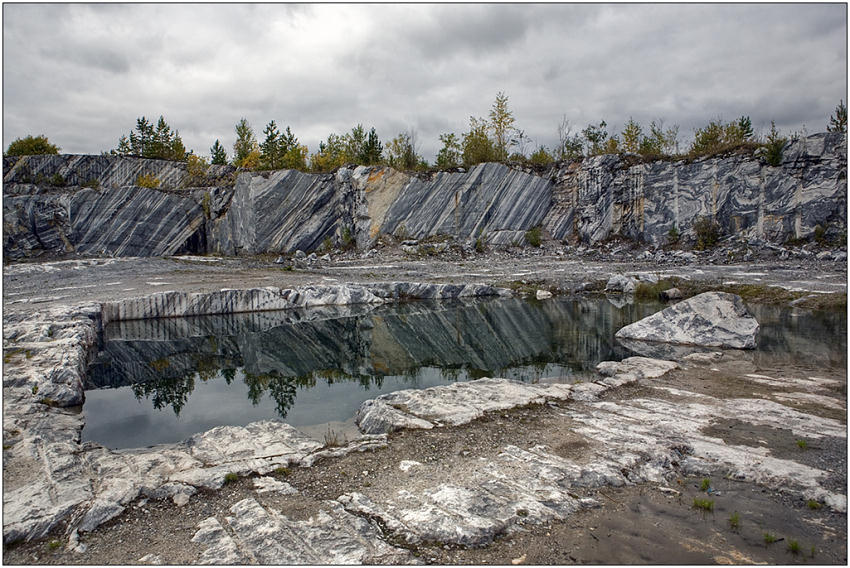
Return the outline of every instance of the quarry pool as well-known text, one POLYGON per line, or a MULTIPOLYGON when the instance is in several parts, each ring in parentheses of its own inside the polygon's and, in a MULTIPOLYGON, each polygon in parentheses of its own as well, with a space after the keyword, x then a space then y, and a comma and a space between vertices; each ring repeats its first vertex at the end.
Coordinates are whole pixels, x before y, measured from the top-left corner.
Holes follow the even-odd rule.
MULTIPOLYGON (((116 450, 176 442, 220 425, 241 425, 260 420, 282 420, 321 439, 322 432, 349 425, 362 401, 400 389, 421 388, 484 377, 502 377, 526 382, 547 381, 571 382, 587 379, 601 360, 617 360, 634 354, 613 340, 615 331, 664 307, 658 303, 614 303, 604 299, 555 299, 548 300, 496 299, 462 302, 415 302, 378 306, 357 306, 168 319, 115 322, 105 327, 99 352, 87 375, 83 441, 94 441, 116 450)), ((752 355, 772 366, 804 359, 808 362, 846 369, 846 316, 755 306, 753 310, 761 325, 759 349, 752 355)))

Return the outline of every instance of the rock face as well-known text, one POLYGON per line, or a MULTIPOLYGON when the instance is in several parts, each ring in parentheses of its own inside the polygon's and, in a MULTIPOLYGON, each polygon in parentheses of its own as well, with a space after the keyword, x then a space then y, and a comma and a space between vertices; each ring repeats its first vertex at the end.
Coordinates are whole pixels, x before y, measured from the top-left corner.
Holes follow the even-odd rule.
POLYGON ((744 349, 753 349, 756 345, 759 324, 749 313, 741 298, 737 295, 720 292, 706 292, 676 304, 648 317, 620 329, 614 336, 619 339, 625 339, 699 346, 744 349))
POLYGON ((467 244, 477 240, 499 245, 524 244, 526 231, 540 226, 546 238, 593 243, 617 235, 663 245, 671 229, 692 238, 697 217, 714 218, 724 233, 776 242, 811 236, 818 224, 833 236, 846 228, 846 135, 822 132, 787 144, 779 167, 769 166, 758 157, 739 155, 673 162, 635 163, 634 157, 610 155, 588 157, 582 163, 557 164, 541 175, 498 164, 480 164, 465 172, 442 172, 414 176, 384 167, 343 167, 333 174, 308 174, 290 170, 236 173, 229 166, 212 166, 202 178, 190 177, 183 163, 108 156, 38 156, 4 158, 4 250, 8 258, 71 253, 149 256, 185 252, 242 255, 316 250, 326 243, 369 248, 383 232, 418 238, 442 236, 467 244), (134 188, 139 175, 151 175, 161 182, 157 189, 134 188))

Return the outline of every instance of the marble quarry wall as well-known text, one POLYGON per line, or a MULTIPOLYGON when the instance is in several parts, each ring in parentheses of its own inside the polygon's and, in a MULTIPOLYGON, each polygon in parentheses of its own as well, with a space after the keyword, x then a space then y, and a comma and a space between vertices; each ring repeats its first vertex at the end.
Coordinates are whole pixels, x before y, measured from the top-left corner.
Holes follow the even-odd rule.
POLYGON ((784 149, 781 163, 775 168, 756 155, 730 155, 689 160, 642 162, 634 155, 600 155, 538 171, 494 163, 480 164, 466 170, 411 175, 385 167, 344 167, 331 174, 313 174, 294 171, 240 172, 229 166, 211 166, 204 175, 190 175, 184 163, 123 157, 65 155, 4 158, 4 255, 11 260, 45 255, 161 256, 184 253, 236 255, 275 254, 355 243, 358 249, 370 248, 382 233, 415 240, 441 236, 466 245, 480 239, 492 245, 525 244, 526 231, 540 226, 543 238, 595 243, 615 235, 659 245, 665 243, 672 228, 685 237, 693 234, 693 223, 700 217, 714 218, 723 233, 772 242, 811 237, 818 225, 836 234, 846 232, 847 186, 846 134, 822 133, 791 141, 784 149), (154 177, 160 184, 155 188, 138 187, 139 175, 154 177))

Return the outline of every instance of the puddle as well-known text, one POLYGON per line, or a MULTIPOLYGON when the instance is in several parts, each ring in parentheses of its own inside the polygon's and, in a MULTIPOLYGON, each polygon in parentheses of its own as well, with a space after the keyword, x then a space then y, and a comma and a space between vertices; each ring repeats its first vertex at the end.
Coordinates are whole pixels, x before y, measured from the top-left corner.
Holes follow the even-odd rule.
POLYGON ((414 302, 375 308, 369 306, 123 322, 107 325, 101 350, 88 372, 83 438, 117 449, 176 442, 219 425, 242 425, 262 419, 282 420, 321 438, 332 423, 349 425, 362 401, 400 389, 421 388, 494 376, 528 382, 585 380, 600 360, 621 359, 630 353, 613 341, 614 331, 659 309, 659 304, 627 305, 618 309, 605 300, 488 300, 452 303, 414 302))

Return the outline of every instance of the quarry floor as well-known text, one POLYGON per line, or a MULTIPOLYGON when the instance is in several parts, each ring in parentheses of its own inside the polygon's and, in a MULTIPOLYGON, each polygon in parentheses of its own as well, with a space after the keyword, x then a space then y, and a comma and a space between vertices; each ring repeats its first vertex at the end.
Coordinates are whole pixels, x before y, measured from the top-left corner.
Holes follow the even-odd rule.
MULTIPOLYGON (((732 264, 631 262, 581 259, 555 254, 489 254, 458 259, 412 258, 401 254, 340 258, 304 269, 287 270, 270 259, 233 259, 210 257, 87 259, 5 265, 3 279, 4 319, 58 305, 119 299, 169 290, 210 291, 226 288, 396 281, 509 285, 513 283, 570 291, 619 273, 640 272, 683 277, 706 282, 768 285, 815 293, 847 292, 846 263, 794 259, 732 264)), ((410 548, 417 561, 432 564, 681 564, 694 563, 847 564, 847 515, 826 508, 810 509, 805 500, 754 484, 712 477, 712 488, 717 491, 714 512, 706 513, 692 507, 693 499, 704 496, 700 479, 681 477, 668 487, 652 484, 580 491, 602 503, 599 507, 580 511, 563 522, 553 522, 501 537, 485 548, 465 548, 429 543, 410 548), (733 513, 740 514, 740 526, 733 528, 728 520, 733 513), (775 535, 779 540, 767 545, 764 533, 775 535), (791 541, 799 542, 799 552, 789 550, 791 541)), ((582 443, 570 444, 569 425, 555 406, 536 405, 490 415, 463 426, 393 434, 387 448, 320 461, 311 468, 294 468, 285 479, 299 494, 264 496, 261 504, 279 509, 295 520, 309 518, 322 501, 350 491, 395 491, 406 482, 397 472, 402 459, 437 465, 492 456, 509 443, 522 447, 538 444, 559 448, 565 457, 581 455, 582 443)), ((249 497, 259 499, 249 477, 215 490, 202 492, 180 509, 172 501, 139 500, 121 515, 80 538, 87 550, 80 554, 51 544, 52 538, 3 547, 4 564, 137 564, 150 553, 166 564, 197 564, 201 547, 191 541, 201 521, 211 516, 224 517, 233 504, 249 497)), ((788 431, 763 428, 741 433, 734 443, 767 443, 791 459, 828 464, 837 471, 836 488, 846 487, 847 442, 815 444, 801 451, 788 431)), ((740 396, 721 375, 685 368, 663 378, 664 386, 720 398, 740 396)), ((620 401, 646 396, 665 397, 651 380, 606 392, 605 399, 620 401)), ((818 407, 802 409, 846 423, 846 389, 833 395, 845 407, 837 412, 818 407)), ((789 369, 757 369, 763 373, 795 373, 789 369)), ((833 378, 846 382, 846 370, 833 378)), ((800 368, 801 377, 817 370, 800 368)))
POLYGON ((706 262, 673 262, 594 260, 537 250, 532 253, 491 252, 447 260, 440 257, 416 257, 390 252, 364 258, 352 255, 335 257, 329 262, 320 262, 302 269, 288 269, 287 265, 274 263, 274 258, 226 258, 210 256, 199 257, 87 259, 7 264, 3 270, 3 306, 5 314, 28 313, 43 307, 90 301, 108 301, 172 290, 207 292, 223 289, 271 286, 284 288, 314 284, 332 284, 392 281, 508 285, 512 283, 551 288, 566 292, 575 290, 582 285, 609 279, 611 275, 632 272, 643 272, 661 277, 676 276, 703 282, 777 286, 793 291, 808 291, 816 293, 847 292, 847 263, 809 259, 769 260, 719 265, 706 262))

